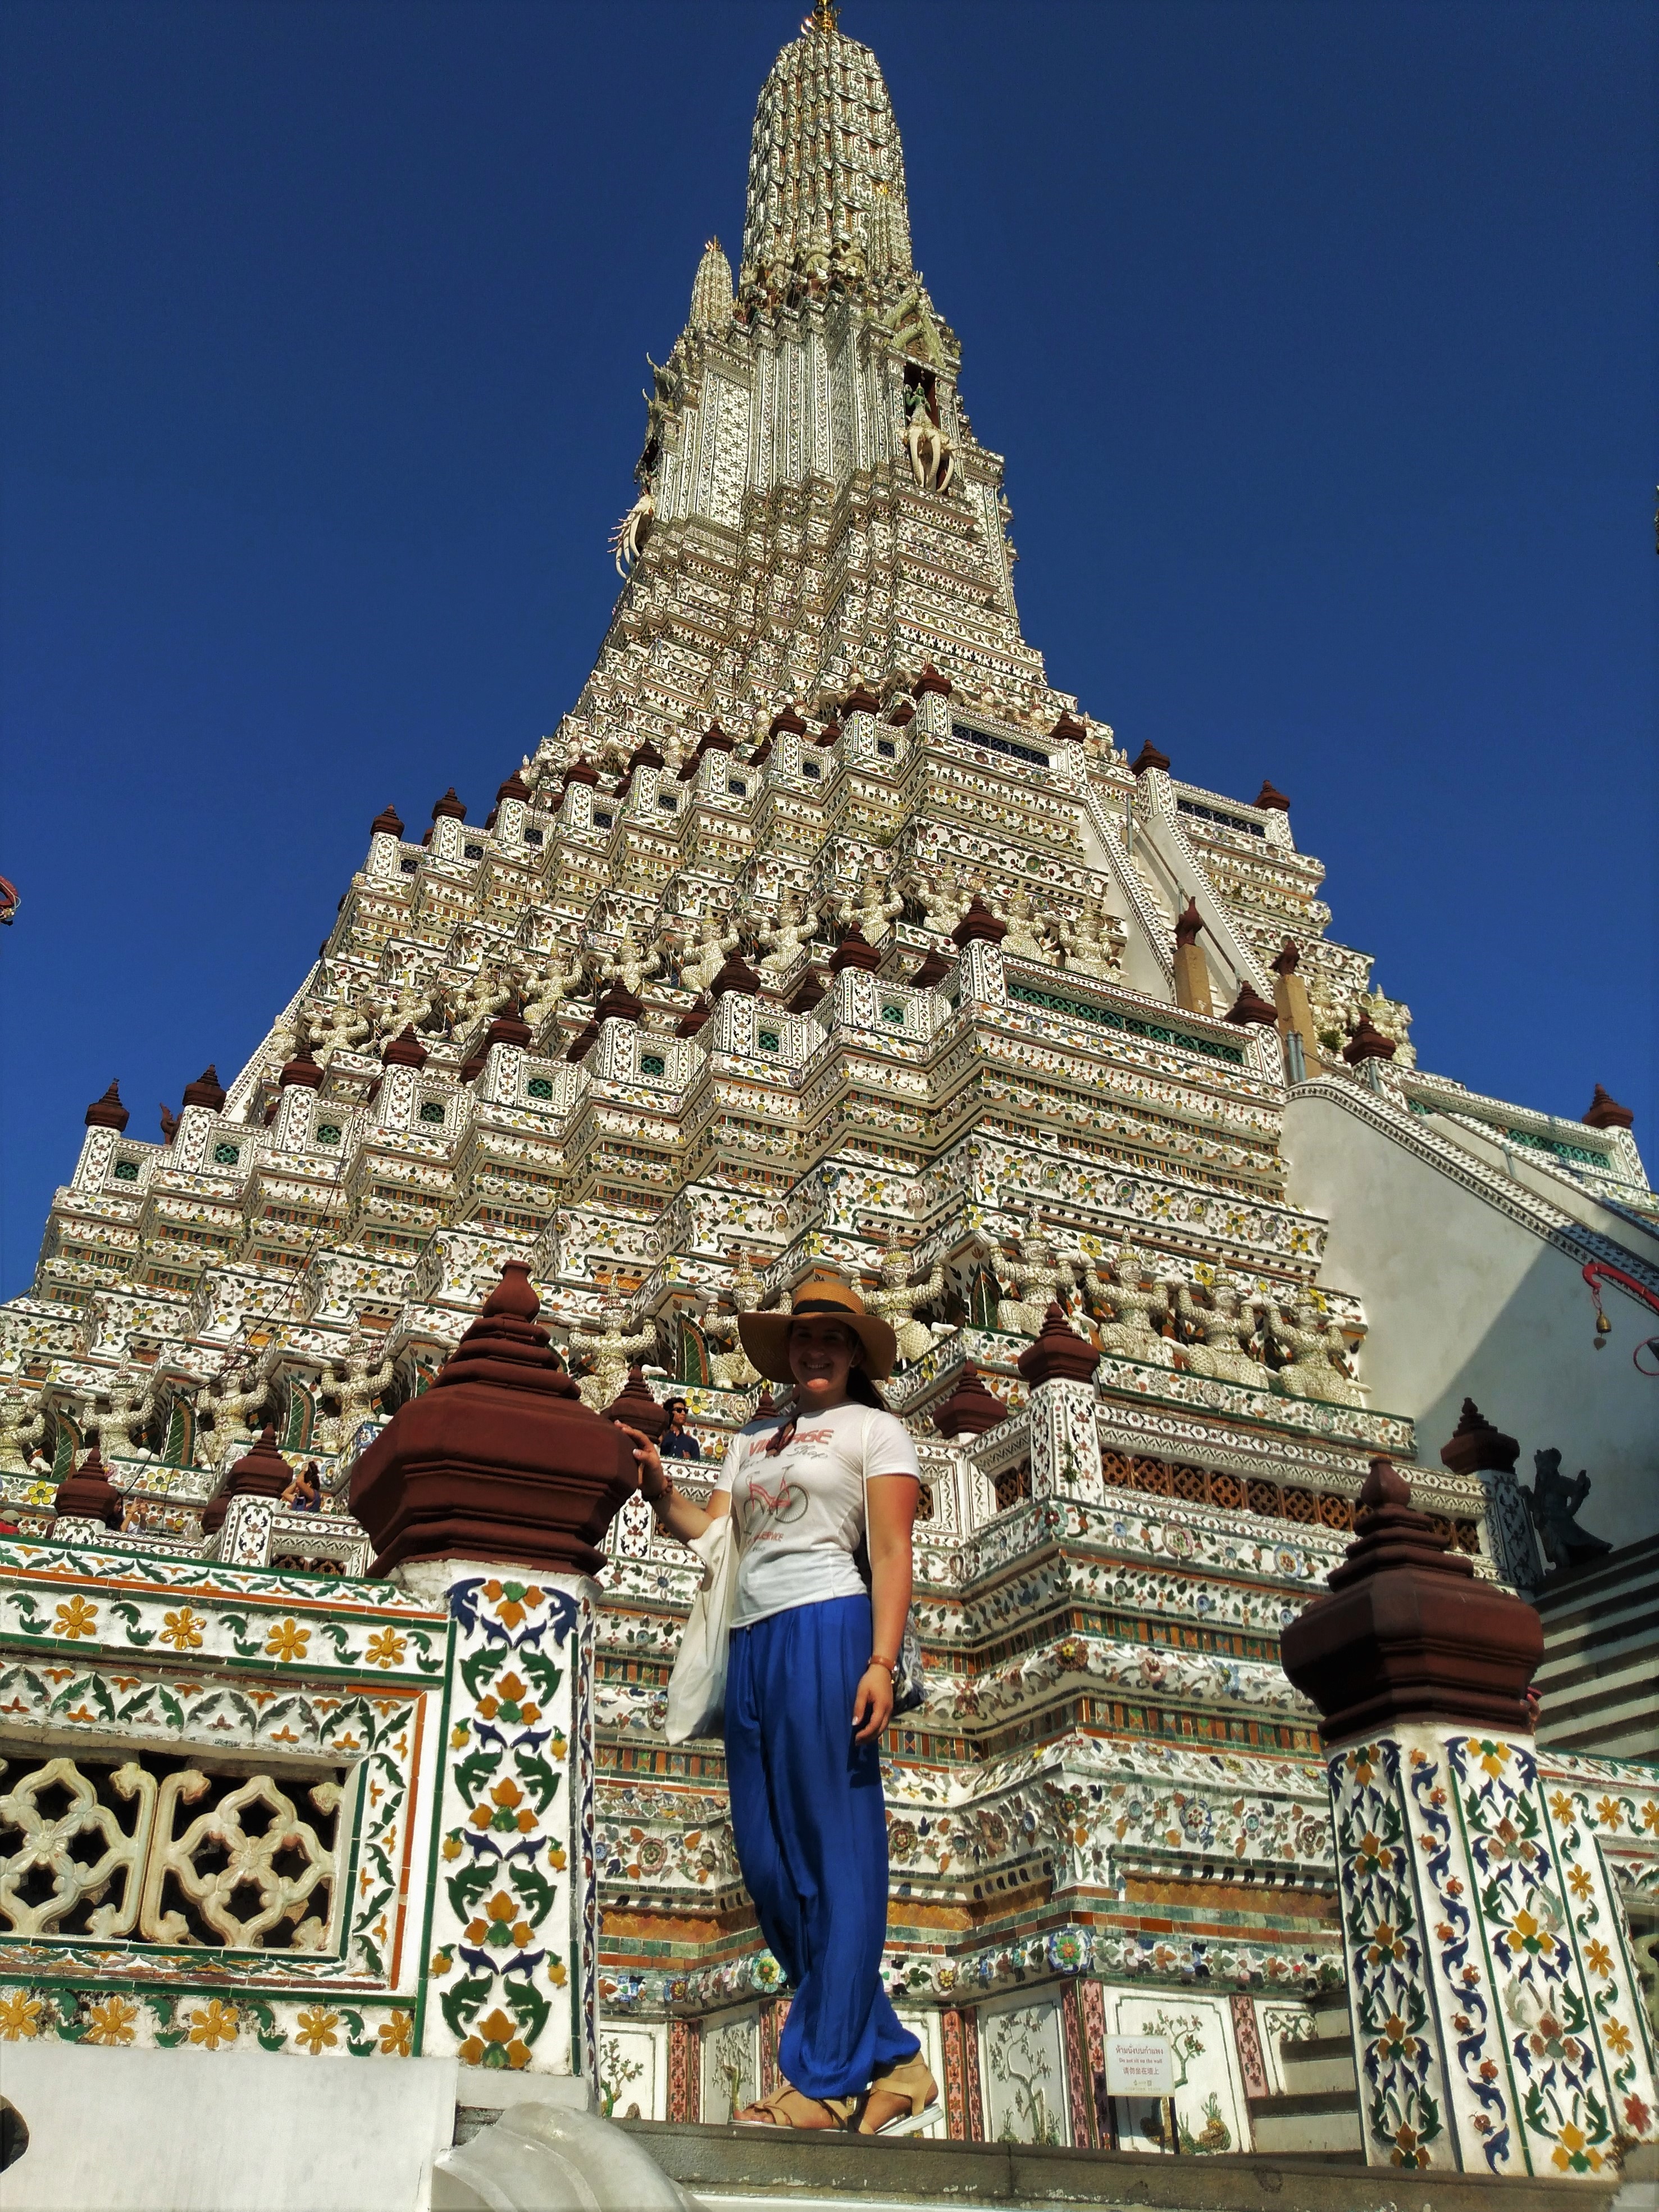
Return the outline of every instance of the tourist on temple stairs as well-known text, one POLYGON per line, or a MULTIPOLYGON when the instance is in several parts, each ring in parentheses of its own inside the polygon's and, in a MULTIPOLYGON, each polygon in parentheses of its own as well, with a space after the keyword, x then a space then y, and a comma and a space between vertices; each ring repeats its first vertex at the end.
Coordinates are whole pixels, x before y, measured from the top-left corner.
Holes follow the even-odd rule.
POLYGON ((702 1454, 698 1440, 687 1425, 689 1412, 688 1401, 682 1397, 667 1401, 669 1425, 659 1442, 658 1449, 660 1457, 701 1461, 702 1454))
POLYGON ((676 1492, 658 1450, 635 1431, 642 1491, 663 1528, 688 1542, 730 1513, 739 1544, 726 1685, 724 1730, 734 1844, 762 1931, 793 1993, 779 2045, 779 2089, 733 2115, 741 2124, 874 2134, 921 2118, 939 2094, 915 2035, 900 2025, 879 1977, 888 1912, 888 1850, 878 1742, 894 1707, 894 1676, 911 1595, 911 1534, 921 1480, 914 1444, 877 1390, 896 1356, 893 1332, 837 1277, 815 1273, 799 1287, 791 1312, 740 1315, 742 1348, 763 1377, 793 1388, 787 1403, 742 1429, 726 1452, 706 1511, 676 1492))

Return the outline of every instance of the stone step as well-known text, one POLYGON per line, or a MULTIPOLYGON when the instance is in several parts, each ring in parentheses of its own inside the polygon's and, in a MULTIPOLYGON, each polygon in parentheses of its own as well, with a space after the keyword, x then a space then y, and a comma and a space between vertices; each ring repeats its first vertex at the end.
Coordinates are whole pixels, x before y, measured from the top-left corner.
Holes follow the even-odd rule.
POLYGON ((1341 2033, 1293 2042, 1287 2039, 1281 2042, 1281 2068, 1287 2095, 1340 2092, 1352 2106, 1358 2094, 1352 2033, 1341 2033))
POLYGON ((1297 2089, 1279 2095, 1249 2100, 1250 2126, 1256 2151, 1290 2154, 1346 2154, 1363 2158, 1364 2142, 1350 2054, 1346 2061, 1350 2078, 1346 2085, 1325 2090, 1297 2089))
POLYGON ((1584 1568, 1550 1577, 1530 1600, 1545 1620, 1547 1631, 1557 1620, 1569 1620, 1591 1607, 1593 1601, 1623 1586, 1627 1580, 1643 1580, 1659 1562, 1659 1534, 1620 1548, 1584 1568))
POLYGON ((637 2121, 620 2123, 707 2212, 742 2212, 787 2198, 795 2212, 857 2203, 862 2212, 1037 2212, 1037 2208, 1144 2208, 1144 2212, 1257 2212, 1268 2204, 1283 2212, 1351 2212, 1392 2203, 1410 2212, 1598 2212, 1613 2192, 1600 2181, 1497 2180, 1486 2176, 1368 2170, 1356 2155, 1239 2154, 1190 2156, 906 2139, 860 2141, 841 2136, 637 2121))

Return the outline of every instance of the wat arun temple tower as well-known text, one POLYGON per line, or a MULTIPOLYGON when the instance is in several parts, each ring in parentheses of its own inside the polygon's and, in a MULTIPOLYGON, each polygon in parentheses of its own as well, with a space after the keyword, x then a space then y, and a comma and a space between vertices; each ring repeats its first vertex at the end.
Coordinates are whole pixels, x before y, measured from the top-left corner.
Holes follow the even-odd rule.
MULTIPOLYGON (((415 826, 386 808, 313 967, 240 1072, 198 1077, 155 1142, 132 1134, 116 1085, 92 1105, 73 1178, 56 1194, 33 1289, 0 1310, 0 1484, 23 1537, 95 1537, 105 1583, 124 1559, 176 1577, 263 1574, 286 1619, 225 1664, 301 1663, 305 1607, 386 1607, 383 1653, 409 1635, 349 1503, 350 1468, 393 1411, 424 1393, 510 1261, 522 1262, 588 1406, 685 1398, 706 1460, 757 1408, 736 1315, 785 1303, 808 1265, 841 1269, 896 1327, 903 1359, 889 1395, 916 1437, 926 1477, 917 1568, 928 1698, 890 1736, 893 1987, 929 2045, 953 2136, 1097 2142, 1093 2061, 1107 2033, 1157 2033, 1176 2051, 1182 2146, 1209 2153, 1269 2142, 1290 2049, 1343 2001, 1344 1942, 1316 1714, 1279 1668, 1279 1634, 1342 1557, 1374 1457, 1408 1469, 1415 1503, 1488 1581, 1536 1588, 1564 1544, 1659 1534, 1650 1468, 1656 1392, 1629 1360, 1659 1295, 1659 1219, 1625 1111, 1601 1093, 1581 1124, 1476 1094, 1417 1065, 1406 1007, 1340 939, 1285 794, 1201 790, 1054 687, 1016 611, 1004 463, 969 421, 960 344, 915 264, 900 132, 878 62, 820 4, 761 89, 738 265, 711 239, 652 394, 614 559, 625 578, 595 669, 556 730, 485 799, 447 791, 415 826), (1594 1478, 1585 1531, 1548 1489, 1552 1449, 1594 1478), (298 1513, 273 1494, 314 1461, 324 1510, 298 1513), (1517 1441, 1539 1464, 1534 1512, 1514 1473, 1517 1441), (1613 1326, 1597 1354, 1591 1279, 1613 1326)), ((592 1687, 598 2065, 608 2109, 718 2120, 771 2080, 782 1996, 736 1873, 718 1743, 666 1744, 663 1690, 696 1571, 635 1501, 611 1525, 592 1687)), ((495 2047, 536 2063, 535 2008, 468 2014, 452 1950, 412 1942, 352 2014, 366 2050, 406 2050, 403 2005, 449 2018, 464 2067, 495 2047)), ((167 2041, 168 1943, 226 1942, 154 1902, 122 1925, 136 2035, 167 2041)), ((300 1967, 253 1940, 239 1968, 266 2047, 325 2048, 289 1980, 300 1967)), ((90 1990, 99 1917, 38 1908, 14 1982, 54 2017, 45 1951, 70 1940, 90 1990)), ((1613 1710, 1563 1695, 1583 1750, 1640 1753, 1641 1695, 1613 1710)), ((25 1664, 3 1712, 7 1742, 70 1723, 25 1664)), ((112 1761, 125 1692, 76 1689, 92 1751, 112 1761)), ((1352 2092, 1332 2144, 1359 2143, 1352 2092)))

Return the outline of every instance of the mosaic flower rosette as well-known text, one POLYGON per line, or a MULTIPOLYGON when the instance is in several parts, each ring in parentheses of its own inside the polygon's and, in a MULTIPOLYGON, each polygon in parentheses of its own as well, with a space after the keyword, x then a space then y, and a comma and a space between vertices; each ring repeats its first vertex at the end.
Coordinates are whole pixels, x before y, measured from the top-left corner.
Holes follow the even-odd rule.
POLYGON ((580 1902, 588 1881, 573 1895, 571 1860, 592 1856, 580 1830, 591 1818, 591 1779, 572 1752, 580 1737, 584 1626, 580 1601, 565 1590, 520 1581, 474 1576, 453 1586, 448 1599, 456 1629, 427 2002, 421 2039, 425 2051, 453 2051, 464 2063, 491 2069, 565 2070, 575 2057, 569 1995, 574 1971, 580 1997, 592 1953, 580 1902))
POLYGON ((1362 2111, 1369 2134, 1370 2161, 1416 2169, 1449 2161, 1444 2149, 1446 2087, 1436 2047, 1425 1982, 1422 1932, 1415 1900, 1399 1784, 1400 1747, 1385 1741, 1352 1747, 1329 1761, 1343 1919, 1359 2064, 1362 2111))

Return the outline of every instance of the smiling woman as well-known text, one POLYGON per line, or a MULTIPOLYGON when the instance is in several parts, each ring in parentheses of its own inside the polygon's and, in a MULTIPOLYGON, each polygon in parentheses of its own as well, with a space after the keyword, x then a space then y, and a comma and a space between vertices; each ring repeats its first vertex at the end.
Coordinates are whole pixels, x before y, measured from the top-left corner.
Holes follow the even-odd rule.
POLYGON ((790 1313, 744 1313, 738 1323, 744 1351, 762 1376, 792 1387, 790 1404, 741 1430, 721 1467, 706 1511, 676 1493, 654 1447, 635 1431, 642 1488, 663 1527, 688 1542, 729 1515, 739 1544, 726 1679, 724 1729, 734 1841, 763 1933, 792 1984, 793 2000, 779 2048, 780 2089, 736 2115, 745 2124, 889 2133, 929 2119, 939 2093, 914 2035, 900 2025, 878 1977, 888 1905, 887 1833, 877 1743, 894 1710, 894 1677, 912 1589, 911 1531, 920 1489, 917 1455, 904 1426, 884 1408, 878 1386, 896 1356, 893 1332, 836 1276, 815 1273, 798 1287, 790 1313), (867 1590, 855 1557, 862 1546, 871 1571, 867 1590))

